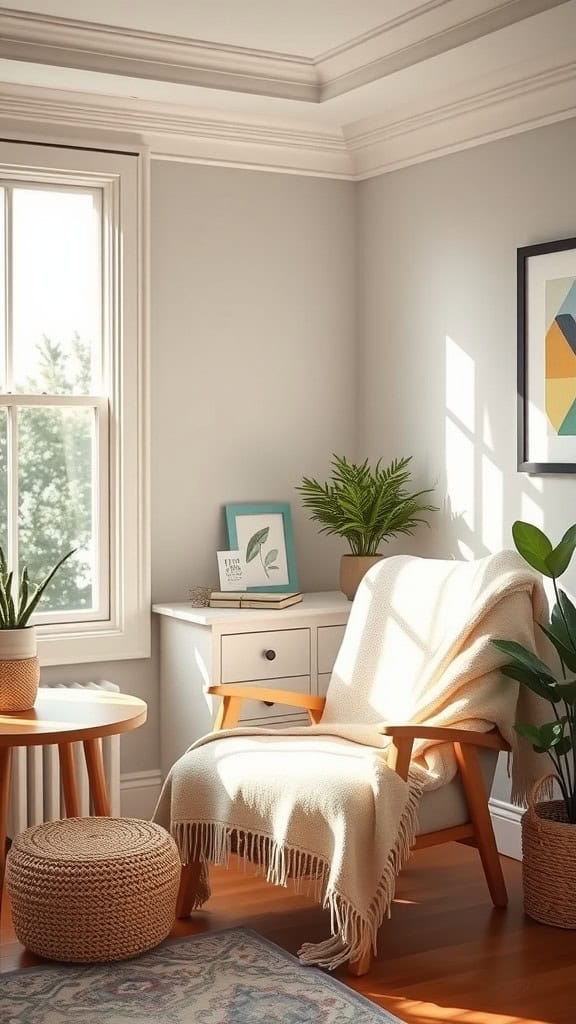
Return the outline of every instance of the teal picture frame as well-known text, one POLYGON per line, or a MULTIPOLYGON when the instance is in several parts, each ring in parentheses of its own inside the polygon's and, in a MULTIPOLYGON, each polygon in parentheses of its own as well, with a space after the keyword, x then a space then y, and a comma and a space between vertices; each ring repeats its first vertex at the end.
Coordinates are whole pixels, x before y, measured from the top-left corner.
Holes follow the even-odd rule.
MULTIPOLYGON (((225 504, 225 514, 229 546, 231 550, 241 549, 241 544, 239 540, 238 521, 240 517, 252 517, 281 516, 284 542, 284 550, 288 580, 285 584, 268 584, 267 580, 260 585, 248 586, 247 592, 287 593, 299 591, 291 508, 289 503, 239 503, 225 504)), ((262 558, 263 545, 257 541, 251 548, 255 553, 250 561, 259 556, 263 571, 269 578, 273 565, 265 568, 266 557, 262 558)), ((254 533, 252 540, 262 533, 261 529, 254 533)), ((270 550, 267 557, 274 553, 270 550)))

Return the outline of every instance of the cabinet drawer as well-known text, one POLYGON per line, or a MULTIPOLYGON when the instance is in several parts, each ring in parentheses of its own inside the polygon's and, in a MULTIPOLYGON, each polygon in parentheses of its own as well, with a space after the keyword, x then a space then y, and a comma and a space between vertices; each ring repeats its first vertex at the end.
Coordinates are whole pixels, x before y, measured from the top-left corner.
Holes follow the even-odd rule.
MULTIPOLYGON (((302 716, 302 709, 291 707, 285 704, 268 704, 263 701, 247 700, 243 702, 239 722, 248 724, 257 722, 261 726, 269 722, 273 724, 277 718, 293 718, 302 716)), ((258 680, 250 682, 250 686, 260 687, 264 689, 271 688, 307 694, 310 693, 310 677, 296 677, 277 679, 272 683, 268 680, 258 680)), ((305 711, 303 721, 299 724, 311 724, 305 711)))
POLYGON ((223 635, 221 639, 221 682, 228 683, 285 678, 297 676, 310 676, 310 630, 305 628, 223 635))
POLYGON ((340 647, 345 633, 346 625, 336 625, 332 626, 324 626, 318 628, 318 672, 322 674, 325 673, 331 673, 340 647))

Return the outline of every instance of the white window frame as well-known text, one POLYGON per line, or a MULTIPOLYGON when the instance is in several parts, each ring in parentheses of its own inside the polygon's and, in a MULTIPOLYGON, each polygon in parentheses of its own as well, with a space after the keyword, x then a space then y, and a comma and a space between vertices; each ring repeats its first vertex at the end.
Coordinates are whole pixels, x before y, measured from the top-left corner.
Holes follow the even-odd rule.
POLYGON ((94 442, 101 493, 109 497, 95 510, 94 525, 99 538, 99 557, 106 556, 103 578, 109 584, 99 613, 73 613, 74 621, 62 622, 62 614, 43 613, 44 622, 37 627, 40 659, 43 666, 150 657, 150 591, 148 379, 147 308, 145 303, 147 270, 147 224, 148 166, 144 151, 124 152, 0 141, 0 184, 35 184, 56 187, 76 186, 99 190, 102 196, 102 249, 104 381, 108 381, 108 393, 104 399, 73 397, 54 400, 49 396, 0 395, 0 406, 87 405, 97 410, 99 428, 94 442))

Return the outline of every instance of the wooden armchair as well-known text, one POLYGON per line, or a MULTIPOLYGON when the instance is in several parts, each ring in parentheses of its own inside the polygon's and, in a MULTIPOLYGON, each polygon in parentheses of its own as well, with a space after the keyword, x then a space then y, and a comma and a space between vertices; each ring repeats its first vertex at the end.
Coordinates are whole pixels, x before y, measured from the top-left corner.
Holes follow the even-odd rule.
MULTIPOLYGON (((419 725, 397 725, 389 724, 381 727, 382 734, 391 736, 389 764, 403 779, 407 778, 414 743, 416 739, 427 738, 453 744, 460 775, 441 789, 424 795, 420 807, 420 826, 414 849, 455 841, 477 847, 493 904, 497 907, 507 906, 507 892, 495 841, 488 805, 488 795, 495 769, 498 752, 510 749, 497 731, 484 733, 419 725)), ((313 724, 319 722, 325 705, 325 697, 236 684, 212 686, 208 692, 223 699, 215 725, 216 729, 234 728, 238 724, 243 700, 264 700, 306 710, 313 724)), ((186 866, 183 871, 178 910, 178 916, 186 916, 190 913, 189 882, 193 866, 186 866)), ((351 972, 357 975, 366 973, 370 968, 371 956, 350 965, 351 972)))

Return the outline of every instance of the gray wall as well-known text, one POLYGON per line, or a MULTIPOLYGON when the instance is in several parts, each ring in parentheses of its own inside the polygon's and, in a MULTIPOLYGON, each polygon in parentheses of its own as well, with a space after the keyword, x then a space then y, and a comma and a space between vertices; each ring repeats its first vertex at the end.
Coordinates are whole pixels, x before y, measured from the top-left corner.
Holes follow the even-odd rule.
MULTIPOLYGON (((304 474, 326 473, 331 451, 352 453, 354 443, 355 389, 355 200, 353 183, 156 161, 152 167, 151 221, 152 577, 153 600, 185 600, 190 583, 217 585, 215 550, 226 546, 222 506, 228 501, 287 500, 292 502, 300 582, 305 590, 336 588, 339 543, 320 537, 300 509, 294 488, 304 474)), ((44 669, 45 681, 108 678, 149 702, 149 724, 122 740, 122 770, 132 772, 159 767, 159 702, 157 629, 153 629, 153 659, 44 669)))
MULTIPOLYGON (((516 472, 516 247, 576 234, 574 171, 576 156, 576 122, 571 120, 375 178, 359 185, 359 239, 358 306, 361 312, 359 449, 369 456, 413 454, 417 479, 435 484, 444 505, 431 530, 419 533, 412 549, 442 557, 477 557, 511 544, 510 526, 517 517, 528 518, 558 539, 576 517, 576 479, 570 476, 532 478, 516 472)), ((494 794, 505 798, 509 788, 501 775, 494 794)), ((567 589, 576 594, 576 569, 566 579, 567 589)))

